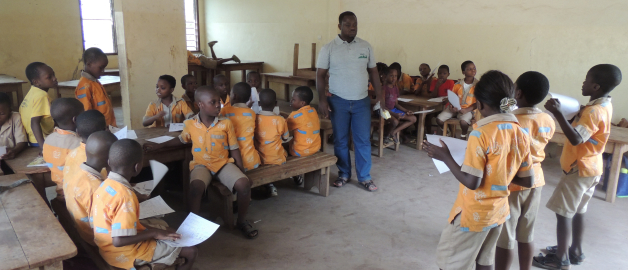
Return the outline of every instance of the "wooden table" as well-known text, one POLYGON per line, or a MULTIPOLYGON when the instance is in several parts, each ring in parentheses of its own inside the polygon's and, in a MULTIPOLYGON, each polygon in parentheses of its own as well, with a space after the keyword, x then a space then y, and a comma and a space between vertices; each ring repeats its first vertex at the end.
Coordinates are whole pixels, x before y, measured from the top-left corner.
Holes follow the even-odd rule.
MULTIPOLYGON (((410 95, 403 95, 398 98, 402 98, 413 99, 409 102, 398 101, 403 107, 407 106, 412 108, 416 108, 418 111, 423 110, 427 110, 432 109, 436 112, 442 109, 444 102, 431 102, 427 100, 432 98, 410 95)), ((417 136, 416 140, 417 142, 416 147, 417 151, 422 149, 422 143, 425 132, 425 122, 427 113, 424 113, 417 115, 418 120, 417 123, 417 136)))
POLYGON ((209 77, 208 74, 210 70, 200 65, 192 64, 188 63, 188 73, 189 75, 193 75, 197 80, 198 83, 198 79, 200 76, 201 82, 199 85, 210 85, 208 81, 209 77))
POLYGON ((306 77, 300 76, 293 76, 292 73, 284 72, 276 72, 274 73, 263 73, 264 77, 265 84, 265 88, 270 88, 269 83, 272 82, 284 84, 284 93, 286 101, 290 101, 289 85, 306 86, 316 86, 316 78, 310 76, 306 77))
POLYGON ((216 71, 221 72, 225 72, 226 78, 230 88, 231 87, 230 72, 233 71, 241 71, 241 82, 246 82, 247 70, 252 70, 256 71, 261 74, 263 71, 263 66, 264 62, 258 61, 253 61, 241 60, 240 63, 230 61, 217 66, 216 71))
MULTIPOLYGON (((73 81, 58 82, 59 90, 58 97, 75 97, 75 90, 80 80, 71 80, 73 81)), ((107 92, 110 94, 115 91, 120 91, 120 76, 102 76, 99 80, 107 92)))
MULTIPOLYGON (((27 269, 63 269, 62 261, 74 257, 77 253, 77 249, 58 221, 45 203, 40 197, 32 184, 28 183, 7 191, 0 196, 0 270, 27 269)), ((9 185, 18 180, 27 178, 25 174, 14 174, 0 177, 0 185, 9 185)))
MULTIPOLYGON (((618 180, 622 164, 623 154, 628 151, 628 129, 615 126, 611 126, 611 132, 605 148, 605 153, 612 153, 612 158, 610 171, 608 177, 608 183, 606 191, 606 201, 611 203, 615 202, 618 180)), ((550 141, 551 142, 562 144, 570 143, 564 134, 560 126, 556 122, 556 129, 554 135, 550 141)))
POLYGON ((117 69, 105 69, 103 73, 103 75, 114 76, 120 76, 119 73, 119 69, 115 68, 117 69))
POLYGON ((4 92, 8 94, 13 99, 12 91, 16 93, 16 102, 13 102, 13 109, 18 109, 23 99, 22 84, 27 83, 26 81, 23 81, 16 78, 8 75, 0 74, 0 92, 4 92))

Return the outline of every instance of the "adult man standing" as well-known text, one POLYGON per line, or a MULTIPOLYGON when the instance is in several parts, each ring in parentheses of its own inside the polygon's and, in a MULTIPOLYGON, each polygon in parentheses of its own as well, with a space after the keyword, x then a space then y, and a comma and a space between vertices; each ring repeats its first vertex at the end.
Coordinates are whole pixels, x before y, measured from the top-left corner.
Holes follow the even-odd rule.
MULTIPOLYGON (((319 95, 319 110, 326 118, 330 113, 334 136, 334 152, 338 159, 337 164, 339 171, 339 176, 333 185, 337 187, 343 187, 351 178, 351 162, 349 148, 349 132, 350 130, 354 144, 356 173, 360 184, 370 191, 378 191, 377 187, 373 182, 370 175, 371 163, 370 128, 370 121, 371 112, 368 94, 368 80, 370 75, 378 100, 382 99, 381 88, 373 50, 369 43, 357 37, 357 17, 353 12, 347 11, 340 14, 338 27, 341 33, 337 37, 322 48, 317 61, 317 74, 316 85, 319 95), (325 94, 325 79, 328 71, 330 75, 329 82, 329 91, 332 95, 328 98, 325 94)), ((382 100, 380 104, 385 104, 382 100)))

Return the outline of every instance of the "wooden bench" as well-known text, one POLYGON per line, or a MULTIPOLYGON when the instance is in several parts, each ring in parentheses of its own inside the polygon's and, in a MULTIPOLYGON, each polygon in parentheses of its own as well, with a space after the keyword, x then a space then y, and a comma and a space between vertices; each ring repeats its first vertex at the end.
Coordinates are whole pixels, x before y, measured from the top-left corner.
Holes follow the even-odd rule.
MULTIPOLYGON (((258 168, 245 173, 251 182, 253 188, 303 174, 305 174, 304 181, 304 189, 309 190, 315 186, 318 188, 319 194, 327 197, 329 193, 329 180, 330 166, 335 165, 337 160, 335 156, 323 152, 319 152, 307 157, 295 157, 289 156, 286 163, 282 165, 264 165, 258 168)), ((208 188, 210 204, 209 218, 214 220, 218 217, 222 218, 224 225, 230 229, 234 227, 233 203, 234 199, 232 192, 218 181, 213 181, 208 188)))

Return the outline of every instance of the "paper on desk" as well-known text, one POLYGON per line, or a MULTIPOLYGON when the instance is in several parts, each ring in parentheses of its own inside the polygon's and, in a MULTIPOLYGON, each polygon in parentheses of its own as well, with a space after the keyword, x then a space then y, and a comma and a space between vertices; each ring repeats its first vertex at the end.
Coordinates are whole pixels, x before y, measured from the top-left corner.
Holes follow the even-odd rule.
POLYGON ((0 157, 5 154, 7 153, 7 147, 5 146, 0 146, 0 157))
POLYGON ((431 76, 433 76, 438 70, 441 64, 440 61, 435 67, 435 68, 431 70, 430 75, 429 73, 428 78, 431 76))
POLYGON ((433 98, 426 100, 429 102, 443 102, 445 98, 448 98, 446 97, 436 97, 438 98, 433 98))
POLYGON ((154 180, 150 180, 146 181, 135 184, 135 186, 133 186, 133 189, 137 192, 144 195, 150 195, 155 186, 154 184, 154 180))
POLYGON ((404 98, 398 98, 398 101, 405 102, 410 102, 414 99, 404 98))
POLYGON ((434 109, 429 109, 431 110, 424 110, 415 112, 412 114, 417 114, 428 113, 434 111, 434 109))
MULTIPOLYGON (((443 141, 448 147, 452 156, 456 162, 461 166, 464 160, 467 145, 467 141, 462 140, 450 137, 435 135, 426 134, 428 142, 440 147, 441 145, 439 139, 442 139, 443 141)), ((445 163, 439 160, 433 159, 433 161, 440 174, 444 173, 450 170, 445 163)))
POLYGON ((129 129, 125 126, 124 128, 120 129, 116 132, 114 134, 119 140, 124 139, 136 139, 138 138, 134 130, 127 130, 129 129))
POLYGON ((165 201, 159 196, 156 197, 152 198, 141 203, 140 202, 140 206, 139 219, 144 219, 156 216, 163 215, 174 212, 174 210, 167 205, 165 201))
POLYGON ((182 131, 184 126, 184 124, 182 123, 171 123, 169 126, 169 132, 175 132, 182 131))
POLYGON ((154 180, 151 180, 138 183, 133 187, 138 193, 145 195, 150 195, 154 189, 161 181, 168 170, 167 166, 157 161, 153 160, 149 160, 150 165, 152 172, 154 180))
POLYGON ((174 247, 183 247, 194 246, 199 244, 207 240, 218 229, 219 225, 202 218, 195 214, 190 213, 175 233, 181 234, 181 238, 175 241, 165 240, 163 241, 168 245, 174 247))
POLYGON ((159 144, 166 142, 174 138, 175 137, 169 136, 162 136, 146 140, 152 142, 159 144))
POLYGON ((580 110, 580 105, 579 101, 571 97, 550 92, 549 94, 551 97, 559 100, 561 107, 561 111, 566 118, 566 119, 570 120, 571 119, 576 115, 577 115, 580 110))
POLYGON ((459 110, 461 110, 460 101, 460 100, 459 96, 450 90, 448 90, 448 100, 450 104, 459 110))
POLYGON ((40 157, 38 156, 31 162, 26 166, 29 167, 39 167, 48 166, 46 162, 44 161, 43 157, 40 157))

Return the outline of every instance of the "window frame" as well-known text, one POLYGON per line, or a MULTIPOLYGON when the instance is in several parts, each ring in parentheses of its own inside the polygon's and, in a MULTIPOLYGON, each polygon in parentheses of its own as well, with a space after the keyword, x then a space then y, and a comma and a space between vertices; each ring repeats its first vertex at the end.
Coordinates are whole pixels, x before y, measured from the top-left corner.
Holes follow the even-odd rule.
MULTIPOLYGON (((114 52, 105 53, 105 55, 117 55, 118 53, 116 31, 116 26, 113 0, 109 0, 110 4, 111 15, 112 25, 112 37, 114 52)), ((81 31, 82 41, 83 53, 86 50, 85 45, 84 29, 83 24, 84 18, 83 20, 82 14, 81 1, 90 1, 88 0, 78 0, 79 8, 79 12, 81 27, 81 31)), ((87 19, 90 20, 92 19, 87 19)))
MULTIPOLYGON (((196 50, 190 51, 196 53, 201 52, 200 37, 199 14, 198 4, 198 0, 192 0, 194 3, 193 7, 194 5, 195 26, 196 46, 196 50)), ((187 24, 188 22, 186 20, 186 28, 185 26, 186 34, 186 40, 185 38, 186 46, 186 50, 187 48, 187 24)), ((185 5, 184 8, 185 10, 185 5)))

